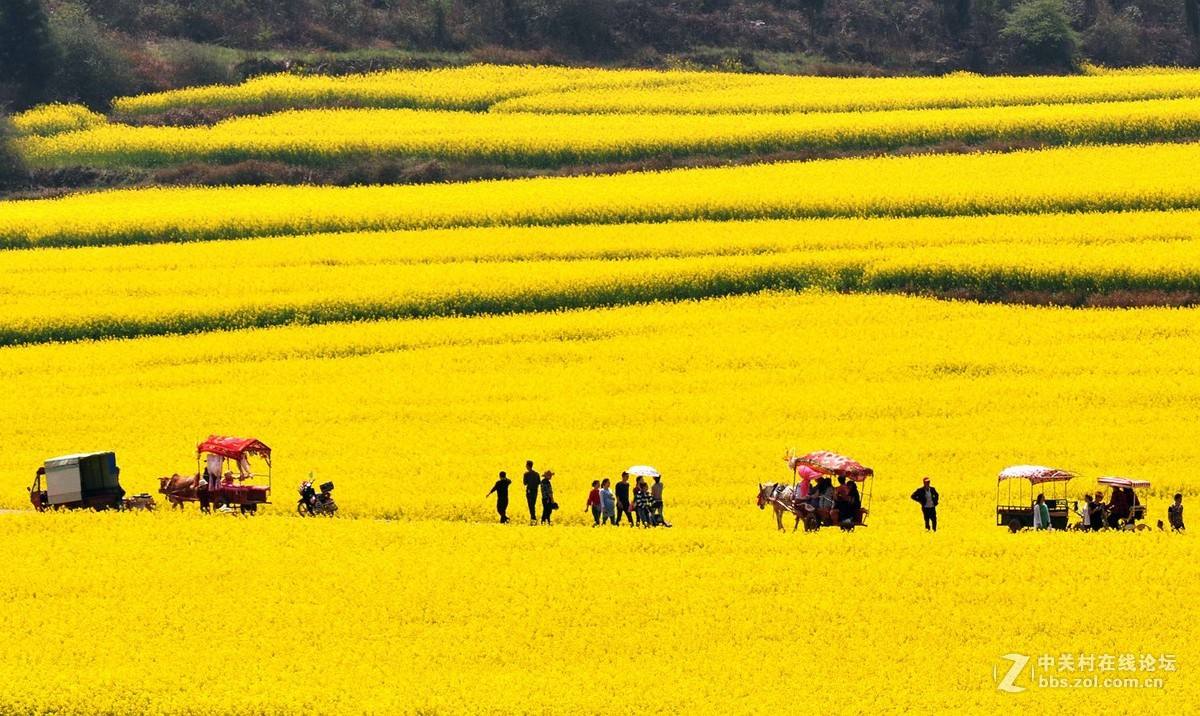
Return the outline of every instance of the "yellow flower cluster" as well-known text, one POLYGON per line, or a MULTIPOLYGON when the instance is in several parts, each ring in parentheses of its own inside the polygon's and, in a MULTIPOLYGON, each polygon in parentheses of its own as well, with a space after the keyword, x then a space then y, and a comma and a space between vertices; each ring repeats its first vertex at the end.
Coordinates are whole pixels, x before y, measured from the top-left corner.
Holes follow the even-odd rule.
POLYGON ((1200 97, 1151 101, 805 114, 604 114, 600 115, 454 112, 380 109, 291 111, 226 120, 211 127, 169 127, 108 124, 84 131, 28 138, 18 144, 30 165, 159 166, 192 161, 229 162, 256 159, 318 165, 372 157, 432 157, 450 160, 495 162, 510 166, 542 166, 637 159, 652 156, 720 155, 725 156, 816 149, 883 149, 953 142, 967 143, 1036 141, 1054 144, 1138 142, 1200 136, 1200 97))
POLYGON ((416 186, 175 188, 105 191, 51 199, 0 204, 0 246, 117 244, 220 239, 291 233, 485 225, 536 225, 708 219, 787 218, 829 216, 932 215, 1187 208, 1200 206, 1200 191, 1192 172, 1200 163, 1200 143, 1103 147, 1077 147, 1013 153, 871 158, 578 177, 558 177, 416 186))
POLYGON ((107 120, 104 116, 78 104, 68 104, 54 103, 36 107, 13 115, 11 120, 19 135, 34 137, 47 137, 62 133, 86 130, 106 124, 107 120))

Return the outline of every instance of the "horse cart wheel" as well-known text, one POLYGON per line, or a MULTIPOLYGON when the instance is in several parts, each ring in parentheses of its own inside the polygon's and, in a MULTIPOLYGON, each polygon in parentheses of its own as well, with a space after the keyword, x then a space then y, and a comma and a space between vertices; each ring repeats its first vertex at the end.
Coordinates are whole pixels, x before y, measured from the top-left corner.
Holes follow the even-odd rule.
POLYGON ((255 514, 257 509, 257 504, 242 504, 240 507, 241 513, 251 515, 255 514))
POLYGON ((821 526, 821 520, 814 510, 805 514, 803 518, 804 527, 807 532, 814 532, 819 530, 821 526))

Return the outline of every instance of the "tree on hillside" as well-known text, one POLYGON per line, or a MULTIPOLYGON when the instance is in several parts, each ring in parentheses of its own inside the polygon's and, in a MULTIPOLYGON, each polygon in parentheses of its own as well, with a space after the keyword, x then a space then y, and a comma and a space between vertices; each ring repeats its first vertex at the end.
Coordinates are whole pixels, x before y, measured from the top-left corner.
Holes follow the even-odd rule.
POLYGON ((52 80, 56 97, 72 101, 79 101, 95 109, 105 109, 110 99, 115 96, 128 93, 135 89, 135 82, 128 61, 109 32, 93 19, 83 6, 72 4, 58 5, 49 22, 51 41, 62 58, 52 80))
POLYGON ((1011 52, 1010 63, 1017 66, 1068 69, 1074 66, 1079 42, 1078 36, 1071 25, 1062 0, 1023 0, 1009 15, 1000 34, 1002 39, 1009 43, 1011 52))
POLYGON ((1096 7, 1096 18, 1083 36, 1083 47, 1088 58, 1107 66, 1130 66, 1145 63, 1147 59, 1142 44, 1139 40, 1139 27, 1125 14, 1116 14, 1106 0, 1099 0, 1096 7))
POLYGON ((1200 39, 1200 0, 1184 0, 1186 24, 1190 35, 1195 39, 1200 39))
POLYGON ((0 81, 10 84, 15 106, 24 108, 43 100, 55 71, 55 48, 52 39, 47 15, 40 0, 5 0, 0 5, 0 77, 0 81))
POLYGON ((27 176, 24 164, 20 156, 11 143, 11 139, 16 134, 7 116, 0 114, 0 190, 12 187, 20 183, 27 176))

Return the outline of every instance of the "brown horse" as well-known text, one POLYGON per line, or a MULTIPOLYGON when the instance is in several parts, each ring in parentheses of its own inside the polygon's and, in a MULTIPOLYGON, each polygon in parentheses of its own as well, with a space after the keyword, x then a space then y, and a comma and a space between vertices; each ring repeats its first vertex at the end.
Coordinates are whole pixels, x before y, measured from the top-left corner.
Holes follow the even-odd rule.
POLYGON ((797 530, 800 523, 803 519, 807 530, 813 530, 819 523, 811 506, 796 501, 796 492, 792 486, 779 483, 760 483, 757 504, 760 509, 764 509, 769 504, 774 508, 778 530, 785 531, 782 519, 783 513, 787 512, 796 516, 793 531, 797 530))
POLYGON ((180 475, 176 473, 169 477, 160 477, 160 493, 166 496, 169 503, 176 508, 183 509, 185 501, 197 499, 199 489, 208 485, 197 475, 180 475))

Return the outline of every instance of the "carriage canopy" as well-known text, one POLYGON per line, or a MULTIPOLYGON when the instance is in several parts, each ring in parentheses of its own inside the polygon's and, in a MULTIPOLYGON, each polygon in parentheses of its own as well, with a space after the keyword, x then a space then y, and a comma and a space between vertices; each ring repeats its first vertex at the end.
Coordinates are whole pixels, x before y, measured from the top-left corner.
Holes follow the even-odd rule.
POLYGON ((1097 483, 1114 487, 1131 488, 1146 488, 1150 487, 1150 482, 1146 480, 1137 479, 1113 476, 1106 476, 1098 478, 1097 483))
POLYGON ((261 456, 270 466, 271 448, 255 438, 244 438, 212 435, 198 445, 197 450, 198 455, 206 453, 217 455, 228 459, 239 460, 250 455, 261 456))
POLYGON ((1028 465, 1018 465, 1006 468, 999 473, 998 482, 1013 479, 1026 479, 1033 485, 1071 480, 1077 475, 1073 472, 1044 466, 1028 465))
POLYGON ((848 457, 828 451, 817 451, 801 456, 789 456, 787 460, 791 469, 799 473, 803 468, 807 468, 823 475, 842 476, 856 482, 862 482, 873 475, 873 470, 848 457))

